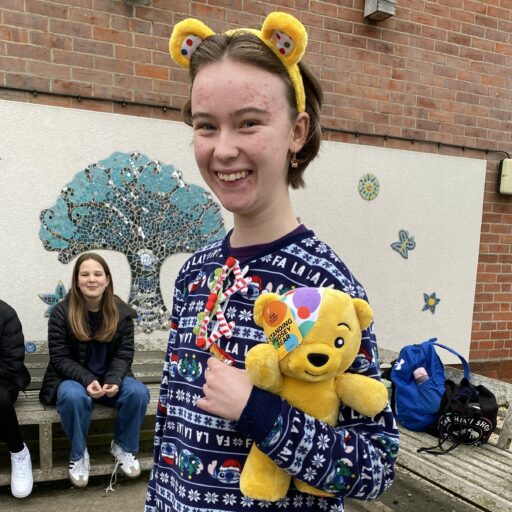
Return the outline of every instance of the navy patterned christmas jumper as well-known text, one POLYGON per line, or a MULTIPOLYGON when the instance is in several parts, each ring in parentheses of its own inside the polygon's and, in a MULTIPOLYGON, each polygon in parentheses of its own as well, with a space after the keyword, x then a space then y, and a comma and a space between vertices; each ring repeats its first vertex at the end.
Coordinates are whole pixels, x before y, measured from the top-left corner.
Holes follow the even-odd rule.
MULTIPOLYGON (((293 407, 276 395, 254 388, 239 421, 233 422, 205 413, 195 405, 202 392, 206 363, 211 354, 196 347, 193 329, 198 322, 197 315, 203 311, 210 291, 209 282, 214 271, 222 267, 230 255, 227 237, 198 251, 182 267, 175 284, 172 313, 172 322, 163 372, 155 431, 155 455, 144 512, 238 512, 243 511, 344 512, 344 498, 374 499, 390 486, 394 477, 394 465, 398 450, 398 431, 389 407, 373 418, 364 417, 342 405, 337 426, 333 428, 293 407), (253 441, 285 471, 311 485, 334 494, 332 498, 318 497, 297 491, 292 482, 287 496, 274 503, 256 500, 244 496, 239 489, 240 472, 253 441)), ((364 289, 333 251, 310 231, 303 229, 279 240, 240 265, 244 274, 254 280, 245 293, 238 291, 230 297, 224 311, 227 322, 236 322, 231 340, 221 337, 217 344, 234 358, 237 367, 243 368, 247 351, 257 343, 266 342, 263 330, 253 322, 253 307, 256 297, 265 290, 282 293, 295 287, 333 287, 360 298, 367 299, 364 289)), ((375 378, 379 375, 377 348, 372 324, 363 334, 360 352, 350 370, 375 378)))

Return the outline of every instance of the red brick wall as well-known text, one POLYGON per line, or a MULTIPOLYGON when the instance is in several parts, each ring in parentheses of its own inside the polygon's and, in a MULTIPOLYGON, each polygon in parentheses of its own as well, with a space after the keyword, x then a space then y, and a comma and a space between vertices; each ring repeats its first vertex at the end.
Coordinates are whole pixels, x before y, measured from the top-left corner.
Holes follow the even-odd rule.
MULTIPOLYGON (((276 8, 289 11, 303 21, 309 32, 307 59, 320 79, 325 92, 324 127, 336 129, 379 134, 472 147, 512 151, 512 0, 418 0, 398 1, 396 16, 379 23, 363 21, 363 0, 274 0, 270 2, 251 0, 150 0, 148 6, 130 7, 121 0, 2 0, 0 11, 0 98, 145 116, 177 119, 188 90, 186 73, 172 64, 166 50, 172 24, 188 16, 199 17, 216 30, 242 25, 259 26, 264 16, 276 8), (147 107, 143 104, 169 105, 169 109, 147 107), (8 89, 38 90, 38 95, 8 89), (48 96, 45 92, 83 97, 48 96)), ((474 368, 512 382, 512 198, 495 193, 499 154, 457 149, 424 142, 415 143, 327 131, 327 139, 488 159, 487 177, 470 356, 474 368)))

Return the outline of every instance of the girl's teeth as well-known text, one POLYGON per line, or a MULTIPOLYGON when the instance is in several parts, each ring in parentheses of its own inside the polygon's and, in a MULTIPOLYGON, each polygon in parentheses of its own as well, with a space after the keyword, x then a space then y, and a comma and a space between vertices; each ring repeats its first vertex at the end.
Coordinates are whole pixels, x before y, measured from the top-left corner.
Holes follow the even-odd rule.
POLYGON ((220 180, 224 181, 231 182, 236 180, 245 178, 248 174, 248 172, 246 171, 240 171, 242 172, 232 173, 218 173, 218 176, 220 180))

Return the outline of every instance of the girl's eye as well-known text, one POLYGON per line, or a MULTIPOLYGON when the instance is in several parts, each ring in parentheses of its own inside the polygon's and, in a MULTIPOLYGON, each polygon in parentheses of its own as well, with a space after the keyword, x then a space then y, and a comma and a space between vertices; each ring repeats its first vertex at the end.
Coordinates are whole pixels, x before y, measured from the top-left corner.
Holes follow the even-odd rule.
POLYGON ((208 123, 201 123, 194 126, 194 130, 199 131, 207 131, 214 130, 215 128, 212 124, 208 123))
POLYGON ((243 122, 242 123, 242 128, 251 128, 259 124, 257 121, 253 120, 248 120, 243 122))

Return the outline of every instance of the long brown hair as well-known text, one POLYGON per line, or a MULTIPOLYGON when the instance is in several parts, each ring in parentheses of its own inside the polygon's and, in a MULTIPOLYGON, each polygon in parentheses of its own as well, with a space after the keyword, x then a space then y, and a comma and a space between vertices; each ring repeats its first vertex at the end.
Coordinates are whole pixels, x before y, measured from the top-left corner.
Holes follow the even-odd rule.
POLYGON ((72 285, 69 294, 68 320, 73 334, 81 341, 91 341, 92 335, 89 325, 88 310, 85 299, 78 285, 78 279, 80 267, 84 261, 91 259, 101 264, 109 282, 102 296, 100 306, 101 324, 100 329, 94 337, 95 341, 110 342, 113 338, 116 332, 119 318, 119 313, 113 289, 113 282, 110 270, 106 262, 102 257, 95 253, 84 253, 76 260, 72 276, 72 285))
MULTIPOLYGON (((201 43, 191 57, 189 72, 192 85, 199 71, 208 64, 220 61, 225 58, 233 61, 252 65, 263 69, 280 77, 286 85, 292 121, 298 113, 294 88, 289 77, 288 71, 274 53, 254 34, 238 32, 233 35, 222 34, 209 36, 201 43)), ((287 179, 291 188, 296 189, 305 186, 303 175, 308 165, 317 155, 320 147, 322 132, 320 122, 320 113, 323 97, 322 89, 318 81, 306 64, 301 61, 299 67, 303 80, 306 99, 306 110, 310 119, 308 135, 304 146, 296 155, 298 166, 294 168, 290 166, 287 179)), ((191 114, 191 101, 189 97, 182 110, 184 120, 186 124, 192 125, 191 114)))

